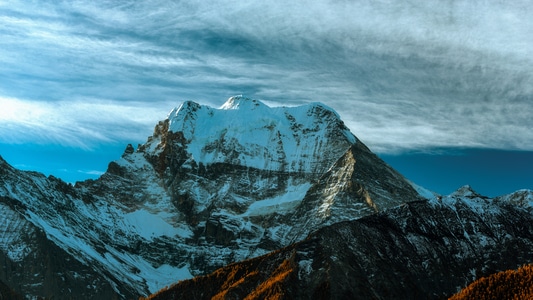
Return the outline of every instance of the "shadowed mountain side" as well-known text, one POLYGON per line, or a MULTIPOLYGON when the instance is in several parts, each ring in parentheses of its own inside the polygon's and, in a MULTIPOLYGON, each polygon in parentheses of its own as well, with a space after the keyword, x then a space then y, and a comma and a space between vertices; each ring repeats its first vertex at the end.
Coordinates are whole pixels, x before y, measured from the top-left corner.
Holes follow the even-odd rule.
POLYGON ((348 150, 309 190, 294 214, 294 223, 293 235, 309 233, 310 229, 314 230, 326 225, 330 225, 337 222, 350 220, 407 202, 423 199, 420 195, 404 177, 369 150, 363 143, 358 143, 351 146, 348 150))
POLYGON ((439 203, 416 201, 354 221, 342 222, 323 228, 312 234, 304 241, 260 257, 224 267, 209 275, 181 282, 154 295, 150 299, 261 299, 267 297, 283 299, 442 299, 456 292, 473 278, 518 266, 533 259, 533 255, 530 250, 533 245, 533 217, 528 209, 507 203, 487 203, 483 211, 469 205, 468 200, 450 197, 439 203))
POLYGON ((6 285, 1 281, 0 282, 0 299, 13 300, 20 300, 24 299, 23 297, 18 294, 8 286, 6 285))

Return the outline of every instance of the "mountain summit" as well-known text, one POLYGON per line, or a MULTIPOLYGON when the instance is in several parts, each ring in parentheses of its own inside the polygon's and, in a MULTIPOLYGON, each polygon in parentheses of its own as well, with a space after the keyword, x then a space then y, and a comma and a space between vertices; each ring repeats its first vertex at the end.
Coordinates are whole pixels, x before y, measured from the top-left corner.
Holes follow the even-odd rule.
POLYGON ((285 172, 296 172, 320 174, 327 170, 350 145, 357 140, 332 109, 322 104, 313 104, 297 107, 269 107, 257 100, 241 97, 231 97, 219 110, 189 101, 172 110, 168 117, 168 132, 179 135, 182 140, 183 148, 187 153, 189 159, 197 164, 209 165, 223 163, 262 170, 285 172))

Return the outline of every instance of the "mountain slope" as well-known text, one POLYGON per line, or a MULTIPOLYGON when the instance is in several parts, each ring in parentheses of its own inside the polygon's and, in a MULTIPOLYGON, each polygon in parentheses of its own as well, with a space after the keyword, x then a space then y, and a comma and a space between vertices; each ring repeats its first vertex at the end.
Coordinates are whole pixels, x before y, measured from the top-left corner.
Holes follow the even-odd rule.
MULTIPOLYGON (((16 292, 24 296, 57 297, 67 298, 72 297, 90 298, 99 297, 109 299, 118 298, 116 289, 125 296, 133 296, 106 276, 106 271, 101 269, 94 269, 92 265, 82 263, 78 260, 86 254, 82 253, 75 254, 60 247, 56 241, 57 235, 49 230, 55 230, 49 227, 33 212, 50 213, 49 217, 63 224, 61 214, 70 212, 69 207, 74 206, 70 199, 57 190, 65 189, 69 191, 72 187, 54 178, 47 178, 40 174, 32 172, 22 172, 14 169, 10 166, 0 157, 0 183, 1 189, 0 202, 0 267, 0 281, 11 287, 16 292), (40 208, 50 204, 54 207, 54 211, 40 208), (15 179, 15 182, 7 179, 15 179), (23 201, 18 197, 24 197, 23 201)), ((62 234, 70 233, 68 228, 63 228, 68 231, 62 234)))
MULTIPOLYGON (((110 285, 118 297, 126 298, 130 295, 145 295, 178 280, 208 273, 229 263, 261 255, 304 238, 312 231, 340 221, 351 220, 412 200, 420 199, 419 195, 405 179, 376 156, 346 128, 336 112, 322 104, 314 103, 298 107, 268 107, 259 101, 242 97, 231 97, 219 110, 188 101, 171 111, 167 118, 156 125, 152 136, 136 149, 129 144, 120 159, 110 163, 105 174, 98 179, 69 185, 54 177, 45 177, 41 174, 16 170, 3 161, 0 176, 0 196, 19 208, 14 215, 28 226, 10 226, 1 235, 14 236, 24 228, 32 228, 45 235, 46 239, 78 263, 98 274, 105 284, 98 284, 98 289, 106 290, 110 285)), ((16 252, 10 248, 6 252, 11 262, 16 252)), ((29 244, 37 249, 47 248, 30 240, 29 244)), ((12 237, 14 250, 21 242, 12 237)), ((32 276, 22 269, 21 274, 32 276)), ((62 290, 54 288, 56 295, 62 290)))
POLYGON ((151 299, 207 299, 224 295, 228 298, 249 299, 262 299, 267 295, 283 299, 441 299, 455 293, 463 286, 477 277, 518 266, 533 259, 533 218, 531 206, 521 206, 502 199, 489 199, 478 195, 468 187, 464 187, 442 200, 410 202, 358 220, 342 222, 322 228, 303 241, 261 257, 227 266, 209 275, 182 282, 151 297, 151 299))

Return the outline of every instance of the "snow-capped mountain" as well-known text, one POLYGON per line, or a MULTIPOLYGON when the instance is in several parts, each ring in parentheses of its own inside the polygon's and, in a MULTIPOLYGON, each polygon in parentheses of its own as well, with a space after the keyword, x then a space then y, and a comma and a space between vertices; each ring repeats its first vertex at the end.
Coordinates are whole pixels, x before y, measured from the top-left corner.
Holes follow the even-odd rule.
MULTIPOLYGON (((269 107, 259 101, 242 97, 232 97, 221 107, 217 109, 187 101, 171 111, 165 120, 159 122, 145 143, 135 148, 129 144, 120 159, 109 163, 108 170, 98 180, 89 180, 72 185, 50 176, 16 170, 0 158, 0 242, 0 280, 19 293, 32 297, 40 296, 96 298, 131 298, 152 293, 179 280, 209 273, 227 264, 259 256, 300 241, 316 230, 344 221, 352 221, 399 205, 433 196, 412 184, 375 155, 349 131, 335 111, 319 102, 297 107, 269 107)), ((500 201, 520 207, 531 202, 531 192, 521 191, 500 201)), ((475 196, 464 194, 458 198, 470 199, 475 196)))

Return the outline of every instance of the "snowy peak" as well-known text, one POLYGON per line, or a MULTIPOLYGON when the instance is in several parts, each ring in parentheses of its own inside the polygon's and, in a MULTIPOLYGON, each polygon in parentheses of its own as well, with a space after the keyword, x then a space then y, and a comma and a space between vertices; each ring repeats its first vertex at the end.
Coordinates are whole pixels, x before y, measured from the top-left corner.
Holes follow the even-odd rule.
POLYGON ((174 119, 179 118, 177 119, 182 119, 187 115, 191 114, 202 108, 202 105, 192 101, 185 101, 179 106, 175 108, 169 113, 168 118, 170 119, 174 119))
POLYGON ((168 132, 179 135, 183 148, 188 154, 187 160, 196 164, 211 165, 217 163, 224 163, 263 170, 289 172, 320 173, 326 170, 357 140, 344 124, 337 113, 323 104, 315 103, 297 107, 270 107, 257 100, 238 96, 231 98, 219 109, 188 101, 171 111, 168 117, 168 132))
POLYGON ((262 107, 267 107, 266 105, 261 102, 257 100, 245 97, 241 95, 239 96, 230 97, 220 108, 220 109, 225 110, 232 110, 236 109, 251 110, 259 109, 262 107))
POLYGON ((507 195, 504 195, 496 198, 496 200, 500 200, 509 203, 525 207, 529 207, 533 208, 533 191, 531 190, 526 189, 522 189, 507 195))
POLYGON ((475 191, 473 189, 470 185, 464 185, 450 195, 451 197, 462 198, 467 198, 471 199, 478 198, 486 198, 486 197, 481 195, 475 191))

